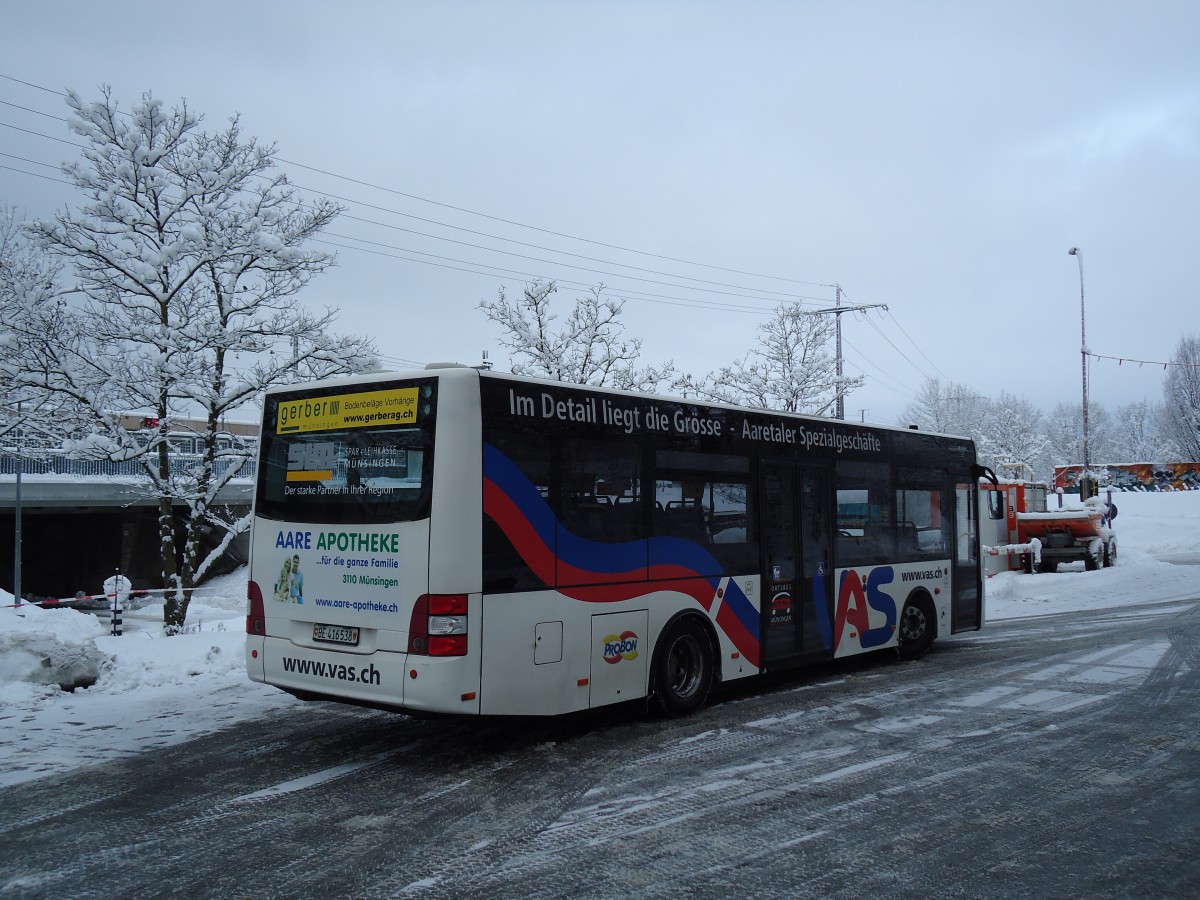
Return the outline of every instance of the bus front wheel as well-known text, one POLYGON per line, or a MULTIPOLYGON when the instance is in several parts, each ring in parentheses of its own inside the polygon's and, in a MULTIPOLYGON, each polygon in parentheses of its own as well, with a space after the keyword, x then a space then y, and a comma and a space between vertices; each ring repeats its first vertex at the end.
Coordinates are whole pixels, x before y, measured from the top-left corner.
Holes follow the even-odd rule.
POLYGON ((934 639, 936 626, 932 605, 925 597, 915 596, 908 599, 900 616, 899 627, 899 653, 902 658, 908 660, 918 658, 928 651, 934 639))
POLYGON ((680 620, 670 627, 657 648, 653 664, 654 692, 659 706, 668 716, 681 716, 695 712, 703 705, 711 689, 714 676, 713 652, 709 638, 703 626, 692 617, 680 620))

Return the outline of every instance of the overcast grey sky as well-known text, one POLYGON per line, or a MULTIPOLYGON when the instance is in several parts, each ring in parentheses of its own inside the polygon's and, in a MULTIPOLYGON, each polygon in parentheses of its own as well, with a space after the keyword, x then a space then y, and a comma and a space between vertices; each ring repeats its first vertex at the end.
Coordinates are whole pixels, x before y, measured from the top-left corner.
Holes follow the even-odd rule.
POLYGON ((1109 406, 1161 397, 1162 367, 1127 360, 1167 361, 1182 334, 1200 332, 1195 271, 1200 234, 1200 3, 1182 2, 431 2, 80 2, 7 0, 0 51, 0 200, 39 217, 72 199, 49 164, 73 157, 63 101, 41 88, 74 89, 90 100, 108 83, 125 110, 147 90, 171 106, 184 97, 214 131, 239 112, 245 134, 275 144, 294 183, 345 200, 349 214, 334 226, 340 264, 301 295, 305 303, 340 307, 342 330, 370 334, 392 360, 477 362, 484 348, 504 365, 497 331, 476 308, 502 285, 519 292, 529 274, 559 279, 563 304, 600 281, 626 298, 625 321, 650 363, 670 359, 697 376, 743 355, 775 299, 788 296, 828 308, 840 283, 846 304, 886 304, 889 310, 843 315, 846 369, 868 380, 847 402, 847 417, 894 424, 926 377, 1027 397, 1045 410, 1081 399, 1079 271, 1067 248, 1083 248, 1088 349, 1113 358, 1091 364, 1092 400, 1109 406))

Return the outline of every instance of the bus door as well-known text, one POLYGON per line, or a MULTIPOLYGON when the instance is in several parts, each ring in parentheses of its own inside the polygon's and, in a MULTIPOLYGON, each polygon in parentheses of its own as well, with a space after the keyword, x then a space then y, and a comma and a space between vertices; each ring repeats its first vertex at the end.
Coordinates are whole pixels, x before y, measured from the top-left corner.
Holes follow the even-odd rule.
POLYGON ((830 477, 828 469, 785 462, 764 462, 761 469, 761 499, 763 563, 763 600, 762 621, 764 669, 785 668, 831 655, 831 530, 833 518, 830 503, 830 477))
POLYGON ((953 570, 953 603, 951 613, 951 633, 982 627, 982 588, 978 556, 979 550, 978 497, 977 479, 972 476, 957 476, 955 480, 955 532, 953 570))

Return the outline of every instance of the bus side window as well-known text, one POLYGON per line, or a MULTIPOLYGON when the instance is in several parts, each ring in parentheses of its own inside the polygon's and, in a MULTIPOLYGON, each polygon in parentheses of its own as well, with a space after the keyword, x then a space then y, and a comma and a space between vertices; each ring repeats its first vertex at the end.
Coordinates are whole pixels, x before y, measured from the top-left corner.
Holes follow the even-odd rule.
POLYGON ((897 540, 896 553, 899 561, 940 558, 949 556, 950 539, 947 530, 950 519, 944 491, 922 488, 902 489, 896 491, 897 540))
POLYGON ((890 560, 895 553, 894 506, 889 488, 890 472, 887 463, 851 463, 841 462, 837 468, 839 487, 837 494, 838 557, 836 562, 837 566, 868 564, 890 560))
POLYGON ((655 502, 652 520, 654 536, 679 538, 705 547, 717 566, 713 572, 700 573, 711 575, 755 570, 758 565, 758 548, 754 517, 750 515, 749 460, 745 457, 689 451, 661 450, 655 455, 655 502))
MULTIPOLYGON (((707 544, 711 540, 705 528, 705 513, 697 498, 678 497, 657 501, 653 515, 654 531, 655 536, 669 536, 682 538, 693 542, 707 544)), ((665 488, 660 485, 658 492, 659 496, 676 494, 674 487, 678 486, 679 482, 669 482, 665 488)))
MULTIPOLYGON (((485 515, 483 519, 482 548, 483 587, 486 592, 501 593, 510 591, 533 590, 553 585, 553 572, 548 573, 549 583, 532 570, 497 522, 485 515)), ((546 454, 544 443, 535 436, 517 435, 492 435, 492 444, 516 465, 544 499, 550 498, 553 467, 552 455, 546 454)))
POLYGON ((563 441, 562 484, 564 499, 560 525, 576 536, 601 543, 618 543, 642 539, 646 536, 643 522, 640 447, 634 444, 575 439, 563 441))
POLYGON ((619 572, 622 580, 641 580, 647 577, 647 528, 641 468, 641 446, 637 443, 574 438, 561 441, 561 490, 564 498, 559 522, 558 585, 585 584, 610 580, 619 572), (599 545, 614 545, 610 549, 599 545))

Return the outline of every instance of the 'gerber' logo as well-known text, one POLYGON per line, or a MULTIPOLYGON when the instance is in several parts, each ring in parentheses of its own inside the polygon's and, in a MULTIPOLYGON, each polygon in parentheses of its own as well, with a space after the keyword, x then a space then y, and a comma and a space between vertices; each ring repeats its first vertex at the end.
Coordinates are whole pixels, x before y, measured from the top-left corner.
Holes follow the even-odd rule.
POLYGON ((604 638, 603 660, 610 664, 616 664, 623 659, 630 660, 637 658, 638 654, 638 636, 633 631, 626 631, 619 635, 609 635, 604 638))

